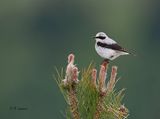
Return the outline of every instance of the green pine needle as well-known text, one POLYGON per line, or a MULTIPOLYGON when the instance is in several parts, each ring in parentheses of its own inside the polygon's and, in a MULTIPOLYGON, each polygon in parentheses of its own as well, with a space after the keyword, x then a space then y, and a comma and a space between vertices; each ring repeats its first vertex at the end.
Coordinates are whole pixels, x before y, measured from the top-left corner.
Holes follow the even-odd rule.
MULTIPOLYGON (((80 116, 81 119, 94 119, 94 115, 96 111, 97 105, 97 103, 100 97, 99 93, 98 88, 93 85, 91 81, 92 79, 91 75, 93 67, 93 63, 91 63, 86 69, 82 70, 81 74, 81 78, 78 84, 77 83, 75 87, 76 89, 76 93, 78 104, 78 109, 80 116)), ((100 119, 124 119, 128 117, 128 110, 127 108, 123 106, 122 100, 124 96, 124 90, 126 89, 121 89, 120 91, 116 91, 114 88, 114 90, 108 93, 104 98, 104 102, 102 102, 103 106, 103 110, 100 115, 100 119)), ((68 90, 62 85, 62 81, 64 78, 64 70, 59 71, 56 69, 57 74, 55 78, 58 85, 62 94, 63 94, 64 98, 66 101, 68 105, 68 106, 66 110, 66 119, 72 119, 71 113, 72 113, 69 107, 70 105, 69 106, 68 92, 67 94, 68 90)))

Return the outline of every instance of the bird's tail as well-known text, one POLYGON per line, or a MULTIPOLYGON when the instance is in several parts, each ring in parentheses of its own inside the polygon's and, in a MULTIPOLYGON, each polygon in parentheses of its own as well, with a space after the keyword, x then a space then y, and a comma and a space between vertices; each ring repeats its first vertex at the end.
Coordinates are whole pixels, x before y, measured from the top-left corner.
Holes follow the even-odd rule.
POLYGON ((128 53, 128 54, 133 56, 137 56, 137 54, 129 52, 128 53))

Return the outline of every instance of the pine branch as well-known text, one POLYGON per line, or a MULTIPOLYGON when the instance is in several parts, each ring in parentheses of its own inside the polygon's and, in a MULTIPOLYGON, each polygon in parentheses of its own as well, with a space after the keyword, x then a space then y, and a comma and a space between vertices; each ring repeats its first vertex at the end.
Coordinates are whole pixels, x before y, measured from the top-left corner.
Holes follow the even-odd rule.
POLYGON ((103 66, 102 64, 100 69, 99 76, 99 95, 96 109, 95 116, 94 114, 94 119, 99 119, 101 114, 104 110, 104 106, 103 108, 104 103, 104 99, 106 95, 107 91, 106 90, 105 83, 106 75, 107 65, 109 64, 105 63, 105 66, 103 62, 103 66))
POLYGON ((63 86, 66 87, 67 91, 68 102, 70 106, 70 109, 73 119, 80 119, 80 116, 78 110, 78 101, 76 95, 76 85, 77 85, 79 81, 78 78, 78 73, 79 75, 78 69, 74 64, 74 55, 72 54, 71 53, 68 57, 68 63, 66 71, 65 79, 63 80, 62 81, 63 86))
POLYGON ((74 63, 74 56, 75 55, 71 54, 68 57, 68 63, 65 74, 65 79, 63 79, 63 69, 60 74, 57 70, 58 78, 57 76, 56 80, 65 99, 68 104, 69 109, 67 112, 66 118, 71 119, 120 119, 124 119, 128 117, 128 110, 121 102, 124 96, 124 89, 123 89, 118 92, 114 89, 117 81, 116 79, 117 73, 117 67, 112 65, 112 69, 110 79, 106 86, 106 81, 108 65, 108 62, 102 62, 104 63, 100 66, 100 70, 97 79, 97 71, 94 67, 93 69, 93 64, 90 64, 88 68, 81 71, 81 80, 78 80, 78 77, 79 73, 78 69, 74 63))
POLYGON ((68 91, 68 96, 70 105, 70 109, 73 117, 73 119, 80 119, 80 118, 78 110, 78 103, 75 90, 73 88, 69 88, 71 89, 68 91))

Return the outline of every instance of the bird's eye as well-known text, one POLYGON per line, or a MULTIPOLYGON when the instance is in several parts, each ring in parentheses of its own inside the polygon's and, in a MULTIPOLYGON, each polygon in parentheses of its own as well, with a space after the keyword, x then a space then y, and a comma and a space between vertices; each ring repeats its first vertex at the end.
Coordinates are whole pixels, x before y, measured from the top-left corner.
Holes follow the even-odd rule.
POLYGON ((103 40, 107 37, 103 36, 99 36, 95 37, 98 38, 102 40, 103 40))

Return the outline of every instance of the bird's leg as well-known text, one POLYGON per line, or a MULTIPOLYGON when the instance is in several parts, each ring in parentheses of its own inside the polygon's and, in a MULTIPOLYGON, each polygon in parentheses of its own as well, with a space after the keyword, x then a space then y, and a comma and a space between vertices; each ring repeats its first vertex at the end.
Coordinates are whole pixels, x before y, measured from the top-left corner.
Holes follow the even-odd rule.
POLYGON ((105 67, 106 70, 108 63, 109 65, 109 59, 104 59, 101 64, 102 65, 105 67))

